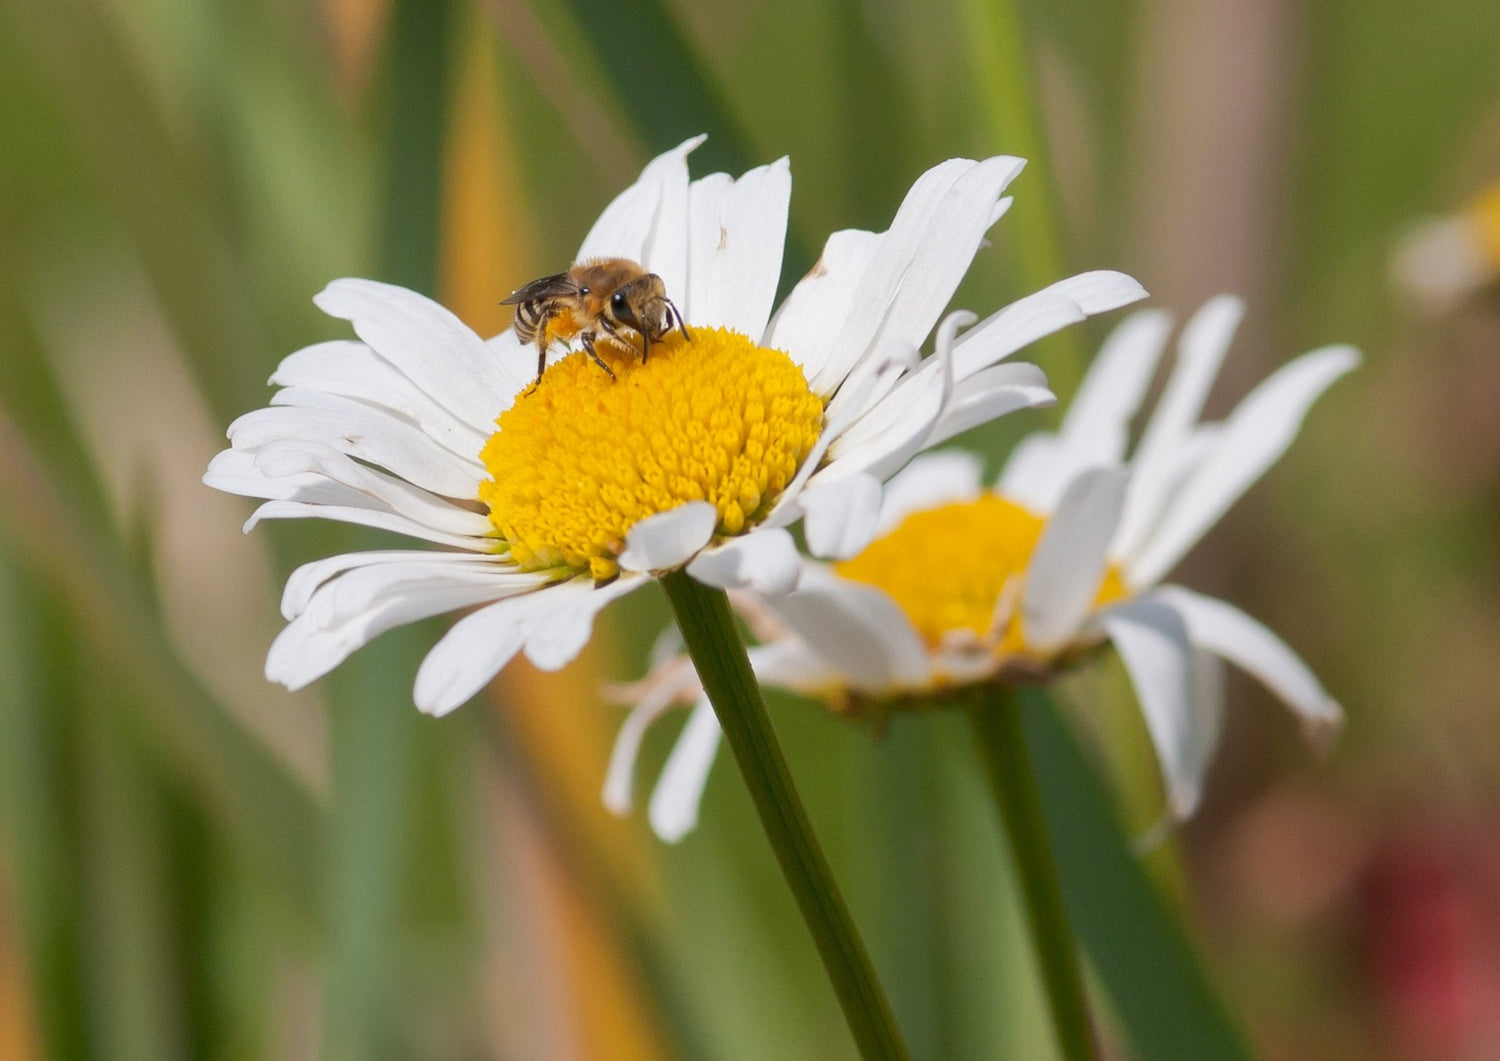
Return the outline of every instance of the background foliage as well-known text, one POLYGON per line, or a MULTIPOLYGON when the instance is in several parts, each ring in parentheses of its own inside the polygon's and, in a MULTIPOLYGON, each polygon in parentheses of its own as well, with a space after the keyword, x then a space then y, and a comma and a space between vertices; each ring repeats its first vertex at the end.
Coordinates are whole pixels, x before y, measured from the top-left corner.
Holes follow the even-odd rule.
MULTIPOLYGON (((716 771, 699 832, 672 848, 597 803, 618 709, 601 706, 598 681, 635 675, 666 611, 659 597, 631 598, 574 668, 548 677, 514 666, 477 704, 438 724, 410 708, 409 685, 430 628, 391 633, 314 689, 290 696, 259 677, 282 578, 300 560, 375 540, 340 527, 272 526, 237 534, 248 507, 197 482, 230 419, 265 402, 265 379, 282 355, 342 330, 313 311, 309 297, 335 275, 374 275, 437 295, 483 334, 509 323, 497 299, 523 281, 562 267, 596 213, 652 153, 708 130, 695 172, 793 158, 791 280, 833 228, 883 228, 912 178, 942 157, 1010 152, 1035 160, 956 302, 983 311, 1079 268, 1121 267, 1181 316, 1221 289, 1244 293, 1251 309, 1213 405, 1221 411, 1289 355, 1332 340, 1361 344, 1367 366, 1320 405, 1290 457, 1185 564, 1182 580, 1240 603, 1297 646, 1350 712, 1348 736, 1327 765, 1311 763, 1289 719, 1257 688, 1237 683, 1227 739, 1199 819, 1144 862, 1123 854, 1161 799, 1139 724, 1116 668, 1103 666, 1065 689, 1071 731, 1045 711, 1030 717, 1075 916, 1116 1037, 1145 1057, 1235 1055, 1336 1058, 1477 1056, 1500 1048, 1500 817, 1495 813, 1500 451, 1500 302, 1479 300, 1439 319, 1406 309, 1386 280, 1391 244, 1418 214, 1451 209, 1500 172, 1500 65, 1491 0, 1254 0, 1250 3, 765 0, 723 6, 688 0, 449 0, 6 0, 0 27, 0 1057, 848 1057, 851 1043, 737 777, 716 771)), ((993 820, 961 719, 899 720, 876 739, 795 701, 772 705, 796 778, 919 1057, 1041 1057, 1051 1049, 993 820)), ((1037 357, 1065 393, 1108 323, 1044 345, 1037 357)), ((971 440, 998 456, 1023 422, 971 440)), ((667 725, 648 740, 648 778, 674 736, 667 725)))

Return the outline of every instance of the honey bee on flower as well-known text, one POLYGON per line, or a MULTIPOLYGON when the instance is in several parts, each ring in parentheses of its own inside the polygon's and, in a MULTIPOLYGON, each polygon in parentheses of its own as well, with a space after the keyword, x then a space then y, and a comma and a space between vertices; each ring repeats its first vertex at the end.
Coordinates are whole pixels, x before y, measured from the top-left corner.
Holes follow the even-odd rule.
POLYGON ((587 353, 613 380, 615 373, 599 355, 594 343, 603 342, 646 361, 653 342, 659 342, 675 327, 685 339, 691 339, 680 312, 667 296, 662 279, 625 257, 582 260, 566 272, 544 277, 526 284, 501 302, 516 307, 514 330, 520 341, 537 345, 539 381, 546 367, 547 352, 555 341, 577 338, 587 353))

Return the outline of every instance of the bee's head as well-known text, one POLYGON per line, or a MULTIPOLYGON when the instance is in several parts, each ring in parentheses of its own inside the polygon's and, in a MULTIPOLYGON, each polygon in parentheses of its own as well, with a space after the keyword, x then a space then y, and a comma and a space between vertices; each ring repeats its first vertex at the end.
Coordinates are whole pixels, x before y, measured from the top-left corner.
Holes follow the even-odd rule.
POLYGON ((660 329, 655 328, 656 304, 662 300, 663 288, 661 280, 654 274, 645 274, 614 290, 608 301, 608 312, 617 323, 627 326, 643 334, 649 334, 660 329))

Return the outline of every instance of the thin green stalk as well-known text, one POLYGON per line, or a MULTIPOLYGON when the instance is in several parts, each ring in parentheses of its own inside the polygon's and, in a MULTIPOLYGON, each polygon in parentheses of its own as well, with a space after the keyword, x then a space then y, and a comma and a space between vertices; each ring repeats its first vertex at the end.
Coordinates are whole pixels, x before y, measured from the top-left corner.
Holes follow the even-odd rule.
POLYGON ((742 642, 734 626, 726 593, 703 586, 679 570, 662 579, 685 643, 749 789, 764 828, 817 947, 859 1049, 866 1059, 910 1057, 864 946, 851 919, 807 819, 773 729, 742 642))
POLYGON ((1065 913, 1056 860, 1050 845, 1039 792, 1026 748, 1019 701, 996 689, 979 695, 969 712, 990 786, 1010 841, 1010 847, 1023 894, 1024 907, 1040 967, 1062 1056, 1069 1061, 1093 1061, 1095 1049, 1075 942, 1065 913))

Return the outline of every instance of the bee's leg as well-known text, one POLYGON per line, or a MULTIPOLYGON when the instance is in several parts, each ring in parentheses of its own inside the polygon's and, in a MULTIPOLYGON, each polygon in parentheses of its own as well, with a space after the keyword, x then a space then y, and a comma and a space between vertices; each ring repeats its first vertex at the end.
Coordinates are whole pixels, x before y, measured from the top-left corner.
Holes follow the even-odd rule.
MULTIPOLYGON (((615 345, 634 352, 636 346, 620 333, 620 325, 607 317, 602 317, 597 324, 606 334, 607 338, 613 341, 615 345)), ((646 347, 649 348, 649 337, 639 331, 646 343, 646 347)), ((645 352, 642 352, 642 361, 645 361, 645 352)))
POLYGON ((589 355, 613 380, 617 378, 614 372, 606 362, 600 357, 595 349, 593 341, 594 337, 592 332, 585 332, 580 335, 583 346, 589 355))
POLYGON ((642 344, 641 359, 643 365, 646 362, 651 343, 651 335, 648 327, 640 332, 642 339, 642 344))
POLYGON ((538 369, 535 383, 539 383, 545 371, 547 351, 551 341, 549 333, 549 327, 556 313, 549 310, 544 312, 537 323, 535 334, 538 353, 538 369))

